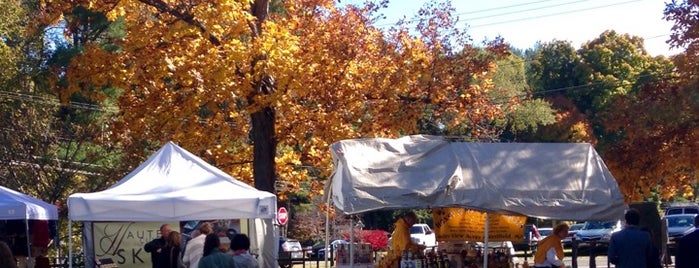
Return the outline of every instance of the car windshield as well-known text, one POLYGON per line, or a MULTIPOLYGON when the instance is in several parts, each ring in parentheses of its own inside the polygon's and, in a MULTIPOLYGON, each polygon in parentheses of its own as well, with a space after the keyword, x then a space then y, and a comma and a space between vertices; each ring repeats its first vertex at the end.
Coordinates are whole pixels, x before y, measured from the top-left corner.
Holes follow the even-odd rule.
POLYGON ((580 229, 585 225, 583 224, 574 224, 570 226, 569 231, 575 231, 580 229))
POLYGON ((410 233, 413 234, 422 234, 423 232, 423 228, 420 226, 414 226, 410 228, 410 233))
POLYGON ((680 217, 668 217, 667 219, 668 223, 668 227, 690 227, 694 225, 694 216, 684 216, 680 217))
POLYGON ((614 222, 606 222, 592 221, 588 221, 582 229, 585 230, 605 229, 612 229, 616 223, 614 222))
POLYGON ((540 228, 538 231, 539 231, 540 236, 547 236, 551 235, 551 234, 553 230, 551 229, 540 228))

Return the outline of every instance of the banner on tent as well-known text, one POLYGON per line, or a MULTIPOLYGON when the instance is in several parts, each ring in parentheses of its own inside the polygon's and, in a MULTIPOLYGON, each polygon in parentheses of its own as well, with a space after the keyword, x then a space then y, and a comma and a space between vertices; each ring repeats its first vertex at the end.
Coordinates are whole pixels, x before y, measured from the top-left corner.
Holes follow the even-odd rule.
MULTIPOLYGON (((93 225, 93 231, 95 259, 110 259, 120 267, 131 268, 148 268, 152 266, 150 256, 143 248, 146 243, 161 236, 159 228, 164 223, 160 222, 95 222, 93 225)), ((168 224, 173 227, 173 230, 178 231, 179 222, 169 222, 168 224)))
MULTIPOLYGON (((461 208, 436 208, 432 210, 435 234, 438 241, 485 241, 485 235, 486 213, 478 211, 461 208)), ((515 242, 523 241, 524 228, 526 221, 526 216, 519 216, 496 214, 491 213, 489 218, 490 226, 489 224, 488 240, 492 242, 510 241, 515 242)))

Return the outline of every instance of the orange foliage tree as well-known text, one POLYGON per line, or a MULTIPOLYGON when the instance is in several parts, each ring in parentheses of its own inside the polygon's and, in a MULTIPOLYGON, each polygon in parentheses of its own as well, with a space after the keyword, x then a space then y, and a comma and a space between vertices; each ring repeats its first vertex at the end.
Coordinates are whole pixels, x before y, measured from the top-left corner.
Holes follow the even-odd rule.
POLYGON ((651 191, 657 191, 663 200, 671 200, 676 197, 682 197, 696 201, 697 185, 697 171, 699 163, 699 103, 697 99, 699 47, 699 4, 695 1, 671 1, 665 8, 665 19, 675 22, 669 43, 675 47, 687 49, 682 53, 673 57, 677 72, 666 73, 664 80, 647 85, 635 94, 618 99, 615 103, 616 110, 608 115, 608 130, 624 132, 623 138, 605 154, 616 160, 608 164, 611 170, 625 171, 614 174, 628 200, 636 201, 648 197, 651 191))
POLYGON ((281 12, 268 13, 269 1, 215 0, 178 1, 174 0, 52 0, 41 3, 46 20, 53 20, 79 6, 107 14, 108 18, 123 22, 127 35, 111 41, 118 49, 107 50, 98 43, 86 44, 67 69, 56 75, 67 83, 54 85, 64 96, 79 92, 100 101, 108 97, 100 90, 106 87, 119 88, 118 115, 110 125, 108 141, 123 146, 126 168, 132 168, 146 157, 148 152, 171 140, 242 180, 255 185, 258 189, 275 192, 275 180, 285 181, 286 191, 296 191, 305 183, 310 183, 314 189, 321 189, 322 178, 327 178, 332 167, 327 145, 342 139, 365 137, 392 137, 419 133, 418 122, 428 119, 444 128, 468 135, 475 139, 493 135, 492 121, 503 116, 502 107, 514 107, 512 103, 493 103, 487 93, 493 87, 491 76, 495 69, 494 61, 508 53, 500 39, 479 48, 471 45, 467 35, 456 28, 449 4, 433 4, 421 10, 416 32, 399 25, 383 32, 371 25, 379 5, 337 7, 332 0, 283 0, 284 8, 281 12))

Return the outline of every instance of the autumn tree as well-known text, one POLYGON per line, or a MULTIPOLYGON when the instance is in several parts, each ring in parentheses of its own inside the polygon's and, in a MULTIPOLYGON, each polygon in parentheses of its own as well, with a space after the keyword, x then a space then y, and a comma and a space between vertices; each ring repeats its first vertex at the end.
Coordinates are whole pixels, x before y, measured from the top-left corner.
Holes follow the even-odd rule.
MULTIPOLYGON (((144 159, 148 152, 171 140, 237 177, 263 190, 274 192, 277 179, 285 182, 286 191, 296 191, 313 171, 312 189, 320 189, 322 181, 314 180, 327 178, 332 167, 328 151, 328 144, 341 139, 379 136, 390 137, 418 133, 418 122, 426 117, 447 129, 477 138, 492 135, 495 128, 492 121, 503 116, 502 103, 493 103, 488 94, 492 87, 493 62, 508 50, 498 39, 490 43, 485 51, 470 44, 468 36, 457 28, 450 5, 431 3, 421 11, 417 30, 412 32, 400 25, 385 33, 371 25, 378 5, 337 7, 331 0, 283 0, 284 12, 269 14, 269 1, 174 1, 138 0, 107 1, 87 0, 77 1, 55 0, 43 2, 47 18, 57 18, 79 7, 89 7, 92 11, 104 14, 113 21, 124 21, 125 36, 112 42, 119 49, 109 50, 96 43, 86 43, 64 74, 67 84, 60 92, 66 95, 84 93, 87 84, 92 89, 111 87, 120 89, 117 120, 110 125, 108 142, 122 145, 126 163, 132 166, 144 159)), ((97 101, 106 99, 104 92, 92 91, 88 95, 97 101)))
POLYGON ((665 11, 665 19, 675 22, 669 43, 675 47, 687 49, 673 58, 674 64, 657 64, 649 74, 663 74, 663 78, 641 86, 634 92, 614 101, 615 111, 606 115, 608 130, 622 132, 624 137, 613 147, 609 149, 607 155, 615 161, 609 163, 610 169, 622 171, 614 174, 620 182, 621 189, 630 200, 639 200, 649 195, 650 191, 657 191, 665 201, 678 197, 696 200, 697 184, 697 143, 699 102, 696 95, 698 69, 696 63, 699 48, 697 34, 699 30, 699 5, 693 1, 673 1, 667 4, 665 11))

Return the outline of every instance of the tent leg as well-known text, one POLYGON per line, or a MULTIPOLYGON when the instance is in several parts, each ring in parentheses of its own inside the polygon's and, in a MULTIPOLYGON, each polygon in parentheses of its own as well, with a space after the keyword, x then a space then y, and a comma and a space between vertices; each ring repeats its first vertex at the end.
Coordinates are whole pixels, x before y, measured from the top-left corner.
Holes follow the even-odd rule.
POLYGON ((353 252, 355 237, 354 232, 355 234, 354 225, 354 218, 352 215, 350 218, 350 238, 349 251, 349 255, 350 267, 354 267, 354 256, 353 252))
POLYGON ((68 255, 69 253, 68 260, 69 264, 68 265, 69 268, 72 268, 73 261, 72 244, 72 221, 69 217, 68 226, 68 255))
POLYGON ((329 234, 330 230, 329 219, 330 204, 331 198, 331 190, 329 190, 327 194, 328 198, 327 198, 325 226, 325 247, 324 262, 325 267, 330 267, 328 261, 328 256, 330 255, 330 251, 332 251, 332 248, 329 252, 327 249, 329 248, 329 234))
POLYGON ((27 218, 25 218, 25 230, 27 246, 27 266, 30 267, 34 267, 32 259, 31 244, 31 242, 29 236, 29 219, 27 218))
POLYGON ((489 226, 490 214, 486 212, 485 227, 484 241, 483 260, 483 267, 488 267, 488 260, 489 242, 489 235, 488 237, 489 231, 489 226))

